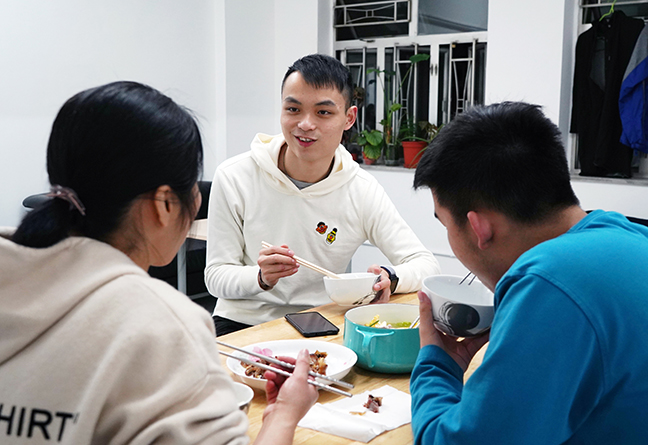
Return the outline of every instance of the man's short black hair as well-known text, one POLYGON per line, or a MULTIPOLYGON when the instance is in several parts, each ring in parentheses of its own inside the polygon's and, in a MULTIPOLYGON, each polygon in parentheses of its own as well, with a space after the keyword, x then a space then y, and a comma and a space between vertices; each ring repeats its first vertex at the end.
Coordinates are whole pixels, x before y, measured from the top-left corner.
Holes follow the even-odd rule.
POLYGON ((571 187, 569 170, 559 128, 542 113, 540 106, 519 102, 505 102, 486 106, 474 107, 459 115, 443 128, 424 153, 415 173, 414 188, 427 187, 431 189, 439 203, 450 211, 456 223, 464 225, 468 211, 485 209, 499 211, 514 221, 531 224, 540 222, 554 212, 579 203, 571 187))
POLYGON ((289 67, 282 81, 282 93, 286 78, 295 72, 299 72, 307 84, 316 88, 335 88, 342 94, 345 99, 347 109, 352 105, 353 91, 353 84, 350 72, 341 62, 334 58, 323 54, 313 54, 300 58, 289 67))

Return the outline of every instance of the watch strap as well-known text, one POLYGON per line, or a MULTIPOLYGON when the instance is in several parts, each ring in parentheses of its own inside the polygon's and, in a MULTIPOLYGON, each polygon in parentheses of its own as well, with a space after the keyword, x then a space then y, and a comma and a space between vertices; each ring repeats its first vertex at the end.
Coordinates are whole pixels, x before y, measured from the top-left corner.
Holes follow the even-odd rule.
POLYGON ((391 284, 390 287, 390 291, 393 295, 397 286, 399 280, 398 276, 397 276, 394 268, 390 266, 379 266, 388 273, 391 284))

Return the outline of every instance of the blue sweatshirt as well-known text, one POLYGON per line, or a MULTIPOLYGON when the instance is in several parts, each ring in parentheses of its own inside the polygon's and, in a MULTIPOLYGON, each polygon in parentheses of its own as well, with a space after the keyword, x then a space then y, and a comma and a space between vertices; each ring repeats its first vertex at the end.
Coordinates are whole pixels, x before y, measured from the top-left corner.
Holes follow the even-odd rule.
POLYGON ((417 444, 628 444, 648 444, 648 236, 648 228, 628 222, 621 214, 599 211, 591 213, 563 235, 540 244, 523 254, 497 284, 495 292, 495 314, 488 348, 482 363, 464 386, 462 370, 442 349, 432 345, 422 348, 411 377, 412 411, 412 427, 417 444))

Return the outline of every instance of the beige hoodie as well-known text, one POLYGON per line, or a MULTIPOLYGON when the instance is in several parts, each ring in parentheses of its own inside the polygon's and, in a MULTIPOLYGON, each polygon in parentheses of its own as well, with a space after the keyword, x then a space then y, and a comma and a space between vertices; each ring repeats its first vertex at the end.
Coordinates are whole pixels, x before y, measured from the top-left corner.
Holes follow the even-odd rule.
POLYGON ((205 279, 210 293, 218 298, 215 315, 248 324, 256 324, 282 317, 287 313, 299 311, 331 302, 325 291, 321 274, 302 267, 294 276, 282 278, 271 291, 261 291, 257 279, 259 269, 257 262, 262 240, 277 245, 286 244, 299 256, 336 273, 344 272, 358 247, 367 241, 378 247, 394 267, 399 278, 397 292, 411 292, 420 289, 423 278, 440 272, 439 264, 430 251, 426 249, 398 212, 383 188, 371 174, 360 168, 342 144, 337 147, 331 173, 323 180, 300 190, 277 166, 278 155, 285 140, 283 135, 271 136, 259 133, 252 142, 250 151, 227 160, 217 168, 212 184, 209 206, 209 222, 205 279))
POLYGON ((151 278, 125 255, 107 244, 85 238, 68 238, 51 247, 42 249, 26 248, 0 236, 0 443, 133 444, 163 443, 174 444, 247 444, 247 418, 236 406, 231 380, 221 366, 214 340, 213 324, 207 312, 165 283, 151 278))

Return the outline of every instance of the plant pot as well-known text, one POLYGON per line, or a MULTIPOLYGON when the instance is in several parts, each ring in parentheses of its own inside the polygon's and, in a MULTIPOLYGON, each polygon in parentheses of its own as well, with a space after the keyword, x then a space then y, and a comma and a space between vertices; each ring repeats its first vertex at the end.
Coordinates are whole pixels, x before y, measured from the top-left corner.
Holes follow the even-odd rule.
POLYGON ((402 144, 403 148, 404 160, 404 167, 409 168, 416 168, 417 165, 423 153, 427 146, 427 142, 421 141, 403 141, 402 144))
POLYGON ((372 165, 376 164, 377 160, 377 159, 368 158, 363 152, 363 163, 366 165, 372 165))

